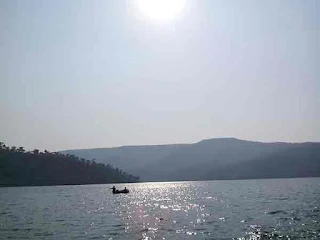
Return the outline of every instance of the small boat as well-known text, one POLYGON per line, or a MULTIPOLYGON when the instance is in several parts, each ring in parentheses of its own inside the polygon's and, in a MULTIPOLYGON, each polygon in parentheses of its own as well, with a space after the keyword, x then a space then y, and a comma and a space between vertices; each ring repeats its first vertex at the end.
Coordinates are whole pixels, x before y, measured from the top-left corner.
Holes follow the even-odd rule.
POLYGON ((125 194, 129 193, 129 190, 126 188, 122 190, 118 190, 114 187, 110 189, 114 190, 111 192, 114 194, 121 194, 121 193, 125 194))
POLYGON ((121 193, 125 194, 129 193, 129 190, 128 189, 125 189, 121 190, 117 190, 113 191, 113 194, 121 194, 121 193))

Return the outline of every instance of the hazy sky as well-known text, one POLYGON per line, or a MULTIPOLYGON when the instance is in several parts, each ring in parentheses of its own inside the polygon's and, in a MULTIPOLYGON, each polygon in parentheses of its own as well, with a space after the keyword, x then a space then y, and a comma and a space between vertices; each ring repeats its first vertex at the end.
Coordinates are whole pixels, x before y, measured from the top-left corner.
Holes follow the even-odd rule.
POLYGON ((66 1, 0 0, 0 140, 10 145, 52 150, 130 145, 196 142, 205 138, 232 136, 243 139, 266 141, 320 141, 320 98, 319 33, 320 0, 281 0, 267 1, 245 0, 238 1, 186 0, 185 8, 173 20, 163 21, 145 17, 135 6, 134 0, 80 1, 66 1))

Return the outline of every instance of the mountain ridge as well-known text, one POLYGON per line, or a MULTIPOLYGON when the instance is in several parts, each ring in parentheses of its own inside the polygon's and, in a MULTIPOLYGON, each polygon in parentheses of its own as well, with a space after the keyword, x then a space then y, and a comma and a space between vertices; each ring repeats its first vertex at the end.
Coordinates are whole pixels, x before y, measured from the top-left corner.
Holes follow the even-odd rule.
POLYGON ((217 138, 209 138, 197 141, 198 142, 188 143, 175 143, 155 144, 139 144, 127 145, 108 147, 103 147, 83 148, 78 148, 70 149, 58 150, 57 152, 77 151, 80 150, 90 150, 109 149, 125 148, 136 147, 156 147, 178 145, 190 145, 212 140, 237 140, 249 142, 258 143, 276 144, 279 143, 295 144, 310 143, 320 143, 320 140, 319 142, 315 141, 303 141, 299 142, 279 141, 256 141, 244 139, 233 137, 219 137, 217 138))
MULTIPOLYGON (((247 162, 260 160, 262 158, 270 160, 273 155, 272 154, 286 150, 291 151, 295 148, 303 146, 300 150, 307 154, 308 152, 303 149, 309 144, 315 144, 315 148, 320 148, 320 143, 316 142, 305 142, 301 143, 283 142, 264 142, 245 140, 232 137, 218 138, 205 139, 195 143, 187 144, 140 145, 132 146, 125 146, 110 148, 83 149, 62 151, 64 153, 73 154, 80 157, 90 158, 94 158, 97 162, 108 163, 136 175, 140 176, 142 181, 163 181, 186 180, 204 180, 215 177, 208 174, 211 173, 216 173, 225 169, 224 175, 233 178, 227 171, 227 166, 231 167, 232 165, 240 167, 236 164, 242 164, 245 166, 247 162)), ((316 163, 316 169, 320 163, 320 154, 315 150, 315 155, 304 161, 312 161, 316 163)), ((300 161, 289 154, 287 155, 295 161, 300 161)), ((278 166, 284 170, 285 172, 285 166, 278 166)), ((239 174, 243 179, 247 176, 239 174)), ((283 163, 279 159, 279 164, 283 163)), ((320 175, 320 165, 319 167, 319 177, 320 175)))

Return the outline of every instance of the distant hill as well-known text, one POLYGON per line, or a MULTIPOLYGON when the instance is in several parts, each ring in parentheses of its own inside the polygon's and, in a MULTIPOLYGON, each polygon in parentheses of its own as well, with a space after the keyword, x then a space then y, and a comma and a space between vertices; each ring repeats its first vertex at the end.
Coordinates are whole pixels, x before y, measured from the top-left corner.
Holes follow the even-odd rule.
POLYGON ((320 143, 286 143, 282 142, 268 143, 257 142, 242 140, 234 138, 216 138, 205 140, 192 144, 161 145, 141 146, 127 146, 115 148, 84 149, 63 151, 63 153, 72 154, 90 159, 94 158, 97 162, 108 163, 123 169, 136 175, 140 176, 142 181, 163 181, 186 180, 231 179, 266 178, 299 177, 311 177, 320 176, 320 143))
POLYGON ((110 165, 106 165, 67 154, 65 155, 60 153, 42 152, 36 149, 31 152, 25 152, 23 147, 7 147, 4 143, 0 142, 0 186, 34 186, 51 185, 94 184, 128 182, 136 182, 139 178, 131 175, 117 168, 115 168, 110 165))
POLYGON ((302 143, 294 146, 288 149, 274 152, 275 153, 260 156, 252 160, 241 163, 227 165, 221 168, 210 171, 206 173, 205 178, 210 179, 240 179, 247 178, 245 179, 266 178, 284 178, 307 177, 320 177, 320 143, 302 143))

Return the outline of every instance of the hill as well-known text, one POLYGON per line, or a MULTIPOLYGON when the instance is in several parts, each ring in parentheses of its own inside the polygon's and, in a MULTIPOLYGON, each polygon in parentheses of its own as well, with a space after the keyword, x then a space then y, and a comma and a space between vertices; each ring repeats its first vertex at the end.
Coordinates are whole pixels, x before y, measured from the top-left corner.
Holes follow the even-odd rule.
POLYGON ((243 163, 239 163, 232 165, 228 165, 222 168, 215 169, 207 173, 205 177, 208 179, 240 179, 247 178, 245 179, 266 178, 284 178, 307 177, 320 177, 320 143, 303 143, 282 151, 278 151, 268 155, 257 157, 257 158, 243 163))
POLYGON ((113 168, 110 164, 106 165, 101 163, 96 163, 95 161, 91 161, 68 154, 65 155, 60 153, 41 152, 36 149, 31 152, 25 152, 23 147, 8 147, 2 143, 0 143, 0 186, 30 186, 53 185, 96 184, 122 182, 135 182, 139 179, 117 168, 113 168))
POLYGON ((114 148, 86 149, 64 151, 64 153, 73 154, 82 157, 94 158, 99 162, 108 163, 140 176, 142 181, 163 181, 186 180, 229 179, 263 178, 270 177, 283 177, 320 176, 320 143, 286 143, 282 142, 266 143, 242 140, 234 138, 214 138, 191 144, 161 145, 153 146, 129 146, 114 148), (305 170, 299 172, 300 168, 305 170))

